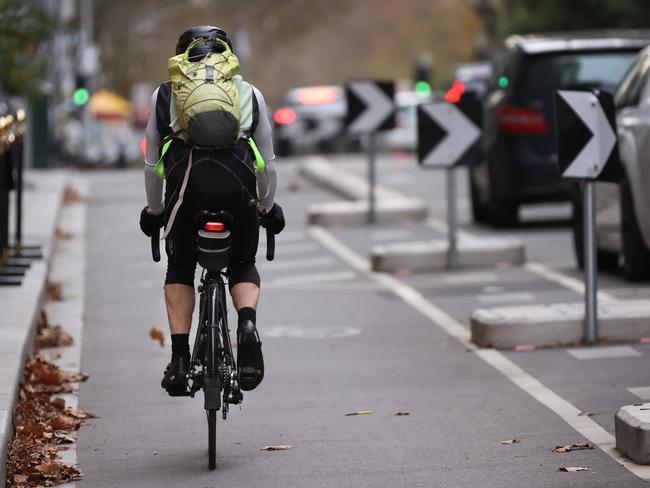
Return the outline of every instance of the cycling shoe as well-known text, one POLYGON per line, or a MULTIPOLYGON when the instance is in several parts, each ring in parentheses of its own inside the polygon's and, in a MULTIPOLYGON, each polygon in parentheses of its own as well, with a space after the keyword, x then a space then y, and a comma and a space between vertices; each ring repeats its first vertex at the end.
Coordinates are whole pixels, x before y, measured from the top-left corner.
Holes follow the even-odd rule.
POLYGON ((161 384, 162 388, 166 390, 170 396, 189 396, 188 385, 188 378, 190 358, 186 356, 172 356, 172 360, 167 366, 161 384))
POLYGON ((241 390, 248 391, 255 389, 261 382, 264 376, 264 364, 260 338, 254 323, 250 320, 246 320, 238 327, 237 336, 237 342, 238 346, 237 353, 237 364, 239 375, 239 379, 241 390))

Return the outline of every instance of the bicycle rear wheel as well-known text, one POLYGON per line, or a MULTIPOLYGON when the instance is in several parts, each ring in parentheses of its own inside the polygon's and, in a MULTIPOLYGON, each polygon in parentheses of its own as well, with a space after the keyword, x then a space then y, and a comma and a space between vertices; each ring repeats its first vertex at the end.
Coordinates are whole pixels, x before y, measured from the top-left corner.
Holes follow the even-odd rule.
POLYGON ((208 425, 208 444, 209 469, 213 471, 216 467, 216 430, 217 414, 217 410, 213 409, 206 410, 208 425))

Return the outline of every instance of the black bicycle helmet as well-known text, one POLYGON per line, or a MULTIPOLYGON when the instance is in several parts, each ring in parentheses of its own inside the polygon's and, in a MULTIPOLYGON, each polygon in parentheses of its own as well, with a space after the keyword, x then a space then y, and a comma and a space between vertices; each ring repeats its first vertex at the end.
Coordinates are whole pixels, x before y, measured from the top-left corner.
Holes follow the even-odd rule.
POLYGON ((209 42, 197 44, 189 53, 190 59, 199 59, 212 52, 223 52, 223 45, 215 40, 218 39, 224 41, 232 51, 232 44, 226 32, 218 27, 205 25, 203 26, 195 26, 182 33, 179 38, 176 47, 176 55, 180 54, 186 51, 189 45, 195 40, 201 38, 209 42))

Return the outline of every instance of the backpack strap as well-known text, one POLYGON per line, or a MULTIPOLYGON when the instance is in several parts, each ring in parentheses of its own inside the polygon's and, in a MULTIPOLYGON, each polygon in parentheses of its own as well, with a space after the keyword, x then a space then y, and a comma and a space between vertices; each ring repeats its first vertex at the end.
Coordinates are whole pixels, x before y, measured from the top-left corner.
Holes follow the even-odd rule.
POLYGON ((193 147, 190 151, 188 158, 188 164, 181 187, 175 204, 172 209, 163 235, 163 239, 167 238, 171 230, 177 214, 179 209, 182 204, 185 191, 188 183, 193 161, 193 147))

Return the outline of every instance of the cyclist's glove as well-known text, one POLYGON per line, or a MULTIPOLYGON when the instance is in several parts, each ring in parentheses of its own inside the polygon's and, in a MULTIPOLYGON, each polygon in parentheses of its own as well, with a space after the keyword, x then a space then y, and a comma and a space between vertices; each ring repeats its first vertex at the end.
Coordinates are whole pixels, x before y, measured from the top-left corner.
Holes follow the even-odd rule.
POLYGON ((140 227, 142 231, 146 236, 151 237, 155 231, 161 228, 164 224, 163 212, 159 215, 153 215, 148 212, 148 207, 145 206, 142 211, 140 217, 140 227))
POLYGON ((261 215, 261 223, 263 227, 268 228, 272 230, 274 234, 278 234, 284 229, 285 225, 285 220, 282 208, 279 204, 275 203, 268 213, 261 215))

